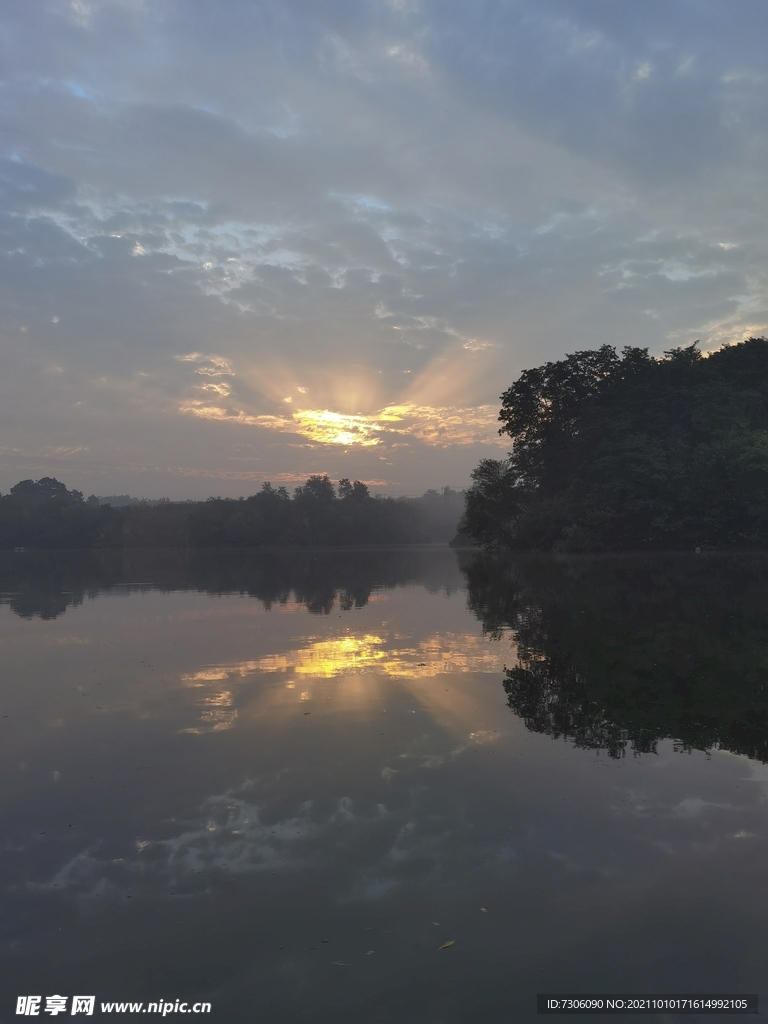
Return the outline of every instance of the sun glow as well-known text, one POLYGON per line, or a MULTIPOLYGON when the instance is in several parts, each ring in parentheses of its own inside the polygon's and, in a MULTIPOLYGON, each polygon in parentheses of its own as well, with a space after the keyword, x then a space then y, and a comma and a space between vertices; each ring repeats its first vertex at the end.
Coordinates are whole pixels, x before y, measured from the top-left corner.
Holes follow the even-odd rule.
POLYGON ((479 444, 507 445, 498 435, 497 405, 466 403, 471 394, 479 397, 485 389, 480 384, 496 349, 490 343, 463 338, 450 349, 442 352, 408 385, 399 402, 379 406, 383 398, 380 380, 371 372, 339 367, 311 371, 311 380, 298 385, 294 369, 282 364, 251 366, 235 370, 231 361, 223 356, 193 352, 175 357, 179 362, 188 364, 198 379, 192 394, 180 403, 178 411, 205 420, 231 423, 294 435, 317 445, 366 448, 391 445, 407 446, 412 440, 433 447, 479 444), (267 406, 264 412, 254 410, 248 397, 258 395, 267 406))
POLYGON ((326 410, 298 410, 294 415, 292 423, 296 432, 309 439, 321 443, 347 446, 356 445, 368 447, 380 444, 381 440, 378 434, 381 428, 370 417, 339 414, 326 410))
POLYGON ((236 423, 298 435, 318 444, 369 447, 380 445, 390 434, 396 439, 411 437, 431 446, 461 445, 478 443, 507 444, 497 436, 497 408, 489 405, 460 408, 406 404, 386 406, 373 415, 348 415, 325 409, 298 409, 287 415, 251 415, 242 410, 228 409, 205 400, 191 399, 181 404, 180 411, 204 419, 236 423))

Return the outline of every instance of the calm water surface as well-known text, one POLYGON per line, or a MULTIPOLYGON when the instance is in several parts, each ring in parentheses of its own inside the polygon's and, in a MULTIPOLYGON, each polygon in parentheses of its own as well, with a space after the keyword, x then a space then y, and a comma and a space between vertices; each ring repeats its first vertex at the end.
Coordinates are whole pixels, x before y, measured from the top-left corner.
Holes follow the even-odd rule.
POLYGON ((767 807, 768 561, 750 557, 527 561, 499 566, 447 550, 295 554, 139 552, 4 555, 0 563, 0 728, 2 767, 2 1020, 12 1019, 17 994, 95 994, 98 1000, 210 1000, 213 1021, 442 1023, 534 1021, 537 991, 768 992, 768 848, 767 807))

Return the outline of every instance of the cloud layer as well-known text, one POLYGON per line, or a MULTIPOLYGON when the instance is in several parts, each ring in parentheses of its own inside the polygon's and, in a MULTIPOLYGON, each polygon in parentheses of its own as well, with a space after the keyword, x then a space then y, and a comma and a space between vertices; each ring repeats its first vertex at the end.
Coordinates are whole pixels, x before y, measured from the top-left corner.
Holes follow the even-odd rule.
POLYGON ((617 6, 600 0, 481 0, 473 5, 415 0, 232 2, 222 7, 195 0, 15 0, 4 8, 3 156, 0 165, 2 403, 0 407, 0 486, 49 472, 87 491, 198 496, 242 493, 264 479, 288 479, 314 472, 387 481, 389 491, 413 493, 441 484, 464 485, 477 459, 500 452, 495 417, 500 393, 523 367, 601 343, 644 345, 655 352, 699 337, 706 348, 767 330, 765 172, 766 8, 760 2, 692 0, 617 6))

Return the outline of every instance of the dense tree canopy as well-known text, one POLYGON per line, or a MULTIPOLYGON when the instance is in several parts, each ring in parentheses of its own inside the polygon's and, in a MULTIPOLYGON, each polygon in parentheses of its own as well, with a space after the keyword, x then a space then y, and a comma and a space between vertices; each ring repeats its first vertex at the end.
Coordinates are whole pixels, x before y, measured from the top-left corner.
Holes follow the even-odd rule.
POLYGON ((612 346, 581 352, 525 372, 502 396, 501 431, 513 440, 507 461, 484 460, 473 474, 474 483, 467 495, 462 531, 483 545, 503 544, 519 548, 577 550, 762 546, 768 542, 768 339, 753 338, 703 357, 696 344, 651 357, 646 349, 624 348, 620 356, 612 346))

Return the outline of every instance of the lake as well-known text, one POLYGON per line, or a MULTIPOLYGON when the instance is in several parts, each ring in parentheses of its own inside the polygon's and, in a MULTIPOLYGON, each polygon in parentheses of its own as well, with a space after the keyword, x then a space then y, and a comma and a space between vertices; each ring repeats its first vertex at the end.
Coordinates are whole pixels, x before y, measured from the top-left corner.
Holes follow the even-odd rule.
POLYGON ((490 560, 446 549, 278 553, 231 551, 22 552, 0 556, 0 755, 2 759, 2 1020, 14 1017, 18 995, 67 996, 91 994, 101 1001, 210 1001, 212 1021, 441 1024, 535 1020, 537 992, 765 993, 768 973, 768 768, 768 558, 750 555, 490 560))

